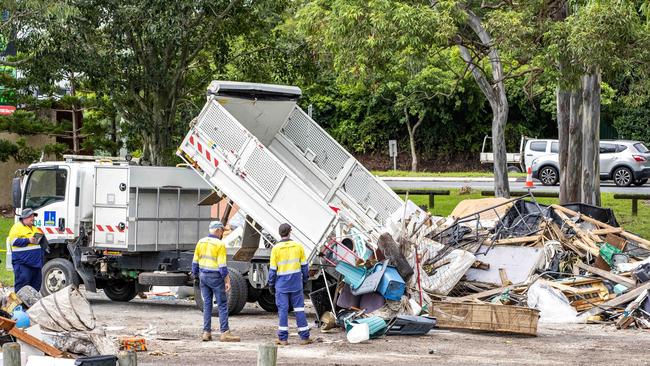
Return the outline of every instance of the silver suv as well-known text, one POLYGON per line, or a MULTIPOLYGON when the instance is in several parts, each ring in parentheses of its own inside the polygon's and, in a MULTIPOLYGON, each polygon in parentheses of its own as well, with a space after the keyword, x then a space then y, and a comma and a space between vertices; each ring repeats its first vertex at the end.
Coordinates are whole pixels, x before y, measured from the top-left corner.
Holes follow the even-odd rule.
MULTIPOLYGON (((600 177, 601 181, 608 180, 613 180, 617 186, 626 187, 632 184, 640 186, 648 182, 648 178, 650 178, 650 151, 641 141, 609 140, 604 140, 600 142, 600 177)), ((559 179, 559 169, 558 154, 549 154, 534 159, 532 163, 532 176, 540 181, 545 185, 554 185, 558 183, 559 179)))

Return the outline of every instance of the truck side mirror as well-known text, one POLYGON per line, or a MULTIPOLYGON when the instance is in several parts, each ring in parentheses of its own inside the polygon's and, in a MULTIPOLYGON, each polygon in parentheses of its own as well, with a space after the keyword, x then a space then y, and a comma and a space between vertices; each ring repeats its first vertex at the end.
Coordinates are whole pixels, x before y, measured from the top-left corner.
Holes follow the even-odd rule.
POLYGON ((21 203, 22 198, 21 185, 21 179, 20 177, 16 177, 12 179, 12 193, 13 207, 15 208, 19 208, 22 206, 21 203))

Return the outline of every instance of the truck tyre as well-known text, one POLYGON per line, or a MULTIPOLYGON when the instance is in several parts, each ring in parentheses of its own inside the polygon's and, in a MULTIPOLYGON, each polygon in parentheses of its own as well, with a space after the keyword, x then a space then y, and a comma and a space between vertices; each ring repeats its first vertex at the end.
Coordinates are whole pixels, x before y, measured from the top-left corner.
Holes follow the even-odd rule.
POLYGON ((521 169, 520 168, 516 166, 511 165, 507 167, 507 171, 510 173, 521 173, 521 169))
POLYGON ((80 280, 73 263, 66 259, 62 258, 55 258, 45 263, 42 270, 42 285, 40 290, 43 296, 46 296, 58 291, 70 285, 79 286, 80 280))
POLYGON ((139 274, 138 279, 138 283, 142 285, 161 286, 183 286, 187 284, 189 279, 187 274, 183 273, 161 272, 162 273, 150 272, 144 272, 139 274))
POLYGON ((634 180, 633 175, 631 169, 624 167, 620 167, 615 169, 612 176, 616 185, 620 187, 627 187, 631 185, 634 180))
POLYGON ((542 184, 548 186, 554 186, 559 180, 559 172, 555 167, 551 166, 546 166, 541 168, 539 172, 538 177, 542 184))
POLYGON ((275 296, 271 294, 269 290, 265 289, 266 290, 262 290, 260 295, 258 301, 257 301, 261 308, 268 312, 272 312, 273 313, 278 311, 277 307, 275 303, 275 296))
POLYGON ((107 282, 103 289, 106 296, 113 301, 123 302, 127 302, 131 300, 135 297, 137 293, 136 288, 136 281, 113 280, 107 282))
MULTIPOLYGON (((231 290, 227 293, 228 297, 228 311, 229 315, 235 315, 241 312, 246 303, 248 288, 247 281, 238 270, 229 267, 228 269, 231 283, 231 290)), ((195 301, 198 309, 203 313, 203 299, 199 284, 196 281, 194 285, 195 301)), ((212 311, 212 316, 218 316, 218 308, 216 303, 214 303, 212 311)), ((213 299, 214 302, 217 299, 213 299)))
POLYGON ((247 302, 252 303, 257 302, 261 294, 262 290, 252 287, 249 282, 248 284, 247 297, 247 302))

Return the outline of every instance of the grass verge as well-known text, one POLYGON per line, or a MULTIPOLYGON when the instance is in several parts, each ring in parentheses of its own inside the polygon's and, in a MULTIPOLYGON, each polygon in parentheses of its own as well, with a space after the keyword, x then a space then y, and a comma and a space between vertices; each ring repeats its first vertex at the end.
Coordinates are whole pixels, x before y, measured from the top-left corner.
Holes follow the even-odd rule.
POLYGON ((0 244, 1 253, 0 257, 1 261, 0 266, 0 284, 7 286, 13 286, 14 280, 13 272, 6 269, 6 251, 5 253, 6 245, 6 239, 10 229, 13 224, 14 220, 11 218, 0 218, 0 238, 1 246, 0 244))

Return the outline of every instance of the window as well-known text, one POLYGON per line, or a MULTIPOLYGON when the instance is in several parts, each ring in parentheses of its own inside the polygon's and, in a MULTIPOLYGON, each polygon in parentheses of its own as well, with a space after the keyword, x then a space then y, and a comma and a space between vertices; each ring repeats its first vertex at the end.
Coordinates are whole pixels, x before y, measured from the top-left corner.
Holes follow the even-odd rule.
POLYGON ((600 153, 602 154, 615 153, 617 150, 617 145, 613 144, 602 143, 601 145, 600 143, 600 153))
POLYGON ((627 150, 627 146, 623 145, 618 145, 617 148, 617 152, 622 152, 626 150, 627 150))
POLYGON ((559 143, 557 142, 552 142, 551 145, 551 153, 559 153, 559 143))
POLYGON ((650 152, 650 150, 642 143, 637 143, 633 145, 639 153, 646 153, 650 152))
POLYGON ((62 201, 65 199, 65 191, 67 179, 67 171, 63 169, 38 169, 31 172, 29 176, 25 191, 25 197, 24 208, 28 208, 37 209, 55 202, 62 201))
POLYGON ((546 152, 546 148, 547 142, 545 141, 535 141, 530 143, 530 150, 538 152, 546 152))

